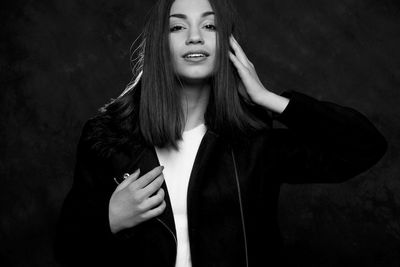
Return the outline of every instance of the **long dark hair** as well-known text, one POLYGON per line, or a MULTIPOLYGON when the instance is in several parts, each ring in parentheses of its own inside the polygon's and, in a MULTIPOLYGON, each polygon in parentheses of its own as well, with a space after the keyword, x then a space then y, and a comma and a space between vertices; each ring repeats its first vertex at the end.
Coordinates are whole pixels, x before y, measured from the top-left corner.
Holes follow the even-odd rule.
MULTIPOLYGON (((140 138, 147 144, 161 147, 168 146, 176 147, 177 140, 181 139, 182 131, 184 127, 183 116, 179 92, 176 88, 176 82, 171 59, 169 44, 169 13, 173 0, 159 0, 151 10, 141 36, 141 41, 132 54, 133 60, 133 72, 134 78, 121 95, 102 108, 100 116, 106 119, 118 135, 114 138, 140 138)), ((261 120, 257 114, 261 111, 256 107, 251 105, 249 99, 240 95, 239 90, 245 96, 245 91, 240 84, 238 75, 228 56, 229 46, 229 36, 232 34, 238 37, 237 14, 229 0, 209 0, 216 15, 217 43, 216 71, 211 80, 211 89, 208 106, 205 115, 205 122, 208 128, 219 134, 231 137, 267 127, 267 120, 261 120)), ((261 115, 266 116, 266 112, 261 115)))

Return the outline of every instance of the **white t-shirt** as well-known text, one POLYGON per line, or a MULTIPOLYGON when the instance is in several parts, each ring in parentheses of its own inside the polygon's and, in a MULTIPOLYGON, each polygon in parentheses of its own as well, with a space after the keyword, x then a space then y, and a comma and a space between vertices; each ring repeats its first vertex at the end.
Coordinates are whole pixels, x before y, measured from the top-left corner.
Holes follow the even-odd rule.
POLYGON ((178 150, 155 147, 156 152, 160 163, 164 168, 163 172, 172 207, 177 234, 177 255, 175 267, 191 267, 191 262, 190 247, 188 234, 187 211, 187 193, 190 176, 195 158, 202 139, 207 129, 203 123, 194 128, 183 132, 182 139, 178 141, 178 150))

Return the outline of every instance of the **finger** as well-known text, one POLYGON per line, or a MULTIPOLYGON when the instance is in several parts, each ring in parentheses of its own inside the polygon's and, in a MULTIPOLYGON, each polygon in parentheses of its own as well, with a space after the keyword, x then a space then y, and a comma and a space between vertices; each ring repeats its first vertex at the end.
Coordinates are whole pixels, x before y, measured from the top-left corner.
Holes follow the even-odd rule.
POLYGON ((162 166, 158 166, 153 169, 135 181, 132 185, 139 189, 141 189, 145 187, 155 179, 163 172, 161 171, 165 168, 162 166))
POLYGON ((138 178, 140 174, 140 169, 137 169, 137 170, 123 181, 117 186, 116 191, 122 190, 123 189, 138 178))
POLYGON ((238 91, 239 93, 243 98, 246 103, 250 105, 254 105, 254 104, 246 90, 242 82, 240 82, 238 86, 238 91))
POLYGON ((240 76, 244 75, 246 70, 248 69, 238 60, 238 58, 231 52, 229 52, 229 56, 231 60, 237 69, 239 73, 240 76))
MULTIPOLYGON (((237 69, 240 77, 242 77, 241 78, 243 82, 246 79, 242 78, 243 77, 245 77, 245 71, 249 71, 243 65, 236 57, 233 53, 229 52, 229 55, 233 63, 237 69)), ((246 102, 251 105, 253 104, 242 82, 240 82, 238 86, 238 90, 239 94, 243 97, 246 102)))
POLYGON ((146 220, 150 219, 159 215, 165 210, 166 204, 165 199, 160 205, 154 208, 149 210, 141 215, 144 220, 146 220))
POLYGON ((143 198, 147 198, 151 196, 160 189, 164 181, 164 177, 162 173, 156 178, 152 182, 142 189, 140 193, 143 198))
POLYGON ((155 195, 149 198, 147 198, 143 204, 143 206, 145 210, 149 210, 159 205, 164 201, 165 193, 163 189, 161 188, 160 188, 155 195))
POLYGON ((232 34, 231 39, 233 43, 233 46, 235 46, 239 52, 239 57, 240 61, 242 58, 245 63, 249 63, 250 66, 251 64, 251 63, 246 54, 235 38, 234 38, 232 34))
POLYGON ((250 62, 245 54, 243 50, 234 38, 232 35, 230 38, 230 43, 233 50, 238 59, 245 67, 249 67, 250 66, 250 62))

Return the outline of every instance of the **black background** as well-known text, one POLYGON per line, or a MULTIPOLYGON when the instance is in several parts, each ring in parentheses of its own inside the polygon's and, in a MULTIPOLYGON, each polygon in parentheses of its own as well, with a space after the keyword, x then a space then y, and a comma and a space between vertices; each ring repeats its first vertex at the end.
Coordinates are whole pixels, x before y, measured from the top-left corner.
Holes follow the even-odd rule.
MULTIPOLYGON (((284 0, 248 1, 237 2, 238 9, 245 23, 244 38, 241 43, 266 87, 278 93, 286 90, 295 89, 321 99, 353 107, 368 116, 389 141, 389 150, 381 161, 370 170, 343 184, 283 185, 280 208, 280 223, 287 248, 293 252, 299 264, 311 256, 312 262, 307 266, 400 266, 400 166, 399 162, 400 130, 400 6, 395 0, 316 0, 306 1, 284 0)), ((81 1, 76 0, 28 1, 15 0, 1 6, 0 152, 0 266, 57 266, 52 255, 52 241, 56 222, 63 199, 71 186, 76 144, 84 121, 95 113, 98 108, 122 91, 131 78, 129 48, 140 32, 146 14, 154 1, 115 0, 81 1)))

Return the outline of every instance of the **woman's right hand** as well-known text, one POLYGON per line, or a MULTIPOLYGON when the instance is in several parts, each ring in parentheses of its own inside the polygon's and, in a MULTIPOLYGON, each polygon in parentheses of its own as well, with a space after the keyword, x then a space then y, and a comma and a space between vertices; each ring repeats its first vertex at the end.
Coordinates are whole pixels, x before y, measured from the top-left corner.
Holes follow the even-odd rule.
POLYGON ((161 186, 164 181, 162 171, 164 167, 162 166, 158 166, 139 178, 140 171, 139 169, 129 176, 121 183, 120 183, 111 196, 109 204, 109 220, 112 233, 116 233, 121 230, 132 227, 159 215, 164 211, 166 204, 164 199, 165 193, 161 186))

